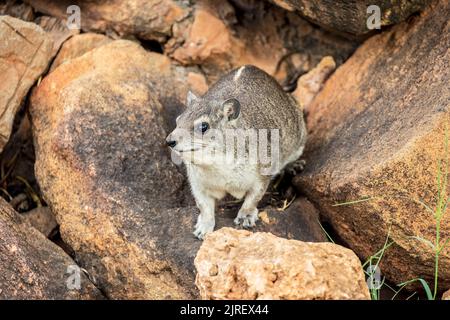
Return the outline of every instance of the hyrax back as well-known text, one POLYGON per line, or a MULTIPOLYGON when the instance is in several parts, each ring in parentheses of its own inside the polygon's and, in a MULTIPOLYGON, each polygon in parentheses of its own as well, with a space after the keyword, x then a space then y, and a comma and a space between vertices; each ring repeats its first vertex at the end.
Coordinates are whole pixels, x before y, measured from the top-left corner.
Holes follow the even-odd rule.
MULTIPOLYGON (((246 197, 234 223, 249 227, 253 226, 258 218, 257 205, 267 189, 271 176, 276 174, 289 163, 298 159, 303 151, 306 140, 306 131, 302 112, 293 98, 282 90, 279 84, 265 72, 253 66, 243 66, 224 76, 200 98, 189 92, 186 110, 177 118, 177 128, 167 137, 167 143, 183 160, 186 165, 188 176, 193 194, 200 212, 194 234, 201 239, 207 233, 213 231, 215 222, 214 216, 215 202, 228 193, 238 198, 246 197), (238 146, 233 146, 234 158, 232 162, 223 162, 226 158, 224 150, 230 150, 226 136, 231 132, 238 132, 237 138, 244 132, 257 132, 260 140, 261 132, 269 133, 268 144, 269 153, 274 154, 273 150, 278 150, 277 164, 269 174, 263 172, 258 158, 256 163, 247 160, 251 143, 245 145, 244 156, 238 152, 238 146)), ((258 150, 264 148, 257 140, 258 150)))
POLYGON ((275 79, 262 70, 254 66, 247 65, 234 70, 220 79, 201 99, 208 103, 213 101, 219 103, 233 97, 239 101, 241 108, 239 118, 239 122, 235 124, 236 128, 247 129, 279 129, 280 135, 280 153, 282 166, 297 159, 301 154, 306 141, 306 129, 302 112, 293 97, 284 91, 275 79))

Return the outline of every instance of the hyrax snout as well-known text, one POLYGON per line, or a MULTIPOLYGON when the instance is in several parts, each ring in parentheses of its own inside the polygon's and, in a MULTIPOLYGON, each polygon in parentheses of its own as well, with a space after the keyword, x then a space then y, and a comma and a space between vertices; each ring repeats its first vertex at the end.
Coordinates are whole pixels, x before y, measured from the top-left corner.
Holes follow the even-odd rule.
POLYGON ((203 97, 198 97, 189 92, 185 111, 177 118, 175 130, 170 133, 166 140, 167 144, 184 162, 193 195, 200 212, 194 233, 200 240, 208 233, 213 231, 215 223, 215 203, 227 194, 239 199, 245 198, 234 222, 245 227, 253 227, 258 219, 257 205, 263 196, 272 177, 278 174, 286 165, 295 161, 301 156, 306 140, 306 130, 302 112, 294 99, 280 87, 278 83, 269 75, 256 67, 247 65, 230 72, 213 85, 203 97))

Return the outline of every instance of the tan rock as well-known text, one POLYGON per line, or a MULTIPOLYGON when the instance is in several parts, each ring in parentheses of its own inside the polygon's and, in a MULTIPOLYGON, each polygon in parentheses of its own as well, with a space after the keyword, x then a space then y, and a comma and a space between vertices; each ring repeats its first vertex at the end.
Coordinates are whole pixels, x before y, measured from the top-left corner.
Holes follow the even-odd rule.
POLYGON ((193 92, 198 95, 202 95, 206 93, 208 89, 208 85, 206 81, 206 79, 203 74, 193 72, 189 72, 187 76, 188 85, 193 92))
POLYGON ((96 48, 108 43, 113 40, 108 37, 102 34, 90 33, 84 33, 72 37, 64 43, 53 62, 49 71, 53 71, 57 66, 70 60, 80 56, 89 51, 96 48))
MULTIPOLYGON (((36 151, 36 176, 45 199, 56 216, 63 240, 75 251, 78 261, 98 282, 99 287, 111 298, 159 299, 168 298, 193 298, 199 296, 194 284, 195 277, 193 261, 201 242, 192 235, 198 210, 192 206, 176 208, 193 202, 181 170, 172 163, 165 142, 167 124, 163 116, 169 116, 169 106, 180 102, 179 97, 187 93, 187 70, 173 66, 167 57, 146 51, 133 41, 116 40, 92 50, 59 66, 44 78, 31 97, 30 107, 36 151)), ((312 237, 313 233, 302 232, 305 227, 300 225, 306 220, 298 219, 302 212, 292 211, 279 212, 275 210, 267 217, 276 223, 258 225, 257 230, 272 232, 280 236, 297 238, 312 237)), ((217 217, 217 226, 232 226, 237 211, 217 217)))
MULTIPOLYGON (((177 1, 169 0, 127 0, 97 1, 84 0, 76 2, 80 9, 81 16, 80 19, 82 31, 95 31, 117 37, 135 36, 141 39, 164 41, 171 35, 173 24, 185 18, 191 10, 177 1)), ((67 0, 54 1, 38 0, 24 0, 33 6, 37 11, 63 19, 67 18, 67 8, 75 3, 73 1, 67 0)))
POLYGON ((53 44, 51 40, 41 28, 33 23, 25 22, 21 20, 7 16, 0 16, 0 39, 2 39, 0 46, 0 152, 8 141, 11 133, 15 115, 28 91, 42 73, 46 70, 51 58, 51 52, 53 44))
POLYGON ((195 259, 195 264, 197 271, 196 283, 203 299, 358 299, 369 299, 369 294, 364 275, 360 262, 356 255, 350 250, 331 243, 309 243, 279 238, 269 233, 253 233, 248 231, 223 228, 208 235, 202 245, 195 259))
POLYGON ((329 56, 323 58, 319 64, 307 73, 299 78, 297 82, 297 86, 296 90, 292 93, 294 97, 297 101, 303 110, 307 111, 310 104, 314 98, 320 91, 322 88, 324 83, 331 73, 335 70, 336 66, 335 62, 333 58, 329 56))
POLYGON ((84 273, 76 264, 62 249, 51 242, 29 224, 18 214, 0 196, 0 232, 2 239, 0 243, 0 287, 0 299, 104 299, 103 295, 90 281, 84 273), (78 288, 75 276, 79 270, 80 281, 78 288))
POLYGON ((442 296, 442 300, 450 300, 450 290, 449 290, 445 292, 442 296))
MULTIPOLYGON (((339 236, 361 257, 367 258, 382 248, 388 234, 395 244, 386 251, 381 264, 381 272, 391 281, 396 283, 420 277, 429 281, 433 279, 434 257, 431 247, 426 243, 410 237, 417 236, 434 242, 436 225, 433 214, 417 202, 422 201, 434 209, 437 195, 436 181, 438 161, 445 158, 445 131, 450 119, 450 72, 448 67, 450 35, 449 29, 450 3, 441 1, 409 22, 397 25, 389 31, 371 38, 343 65, 337 69, 311 104, 308 120, 309 133, 309 144, 305 153, 307 165, 302 175, 296 178, 296 185, 307 194, 335 229, 339 236), (370 197, 376 198, 351 205, 335 205, 370 197)), ((450 287, 450 247, 441 252, 439 275, 440 287, 450 287)), ((450 220, 447 212, 441 223, 441 239, 450 238, 450 220)))
POLYGON ((373 11, 368 11, 368 6, 377 6, 380 10, 380 26, 383 27, 399 23, 409 17, 410 15, 423 9, 431 1, 423 0, 403 0, 399 1, 385 0, 372 0, 354 1, 346 0, 342 1, 322 0, 312 2, 305 0, 270 0, 274 3, 287 10, 291 11, 296 10, 303 15, 312 21, 329 30, 353 36, 366 34, 373 30, 368 28, 367 23, 369 17, 373 15, 373 11))

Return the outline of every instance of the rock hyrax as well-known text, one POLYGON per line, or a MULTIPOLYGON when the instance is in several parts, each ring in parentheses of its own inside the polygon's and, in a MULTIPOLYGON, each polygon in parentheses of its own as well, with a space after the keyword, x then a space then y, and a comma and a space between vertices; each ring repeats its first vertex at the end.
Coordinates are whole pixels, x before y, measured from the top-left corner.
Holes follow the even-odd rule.
POLYGON ((256 67, 248 65, 234 70, 223 77, 209 89, 203 97, 197 97, 192 93, 188 93, 186 110, 176 119, 176 128, 167 138, 166 143, 185 163, 193 195, 200 212, 195 228, 194 235, 201 239, 208 233, 213 231, 215 224, 215 203, 227 194, 244 201, 234 222, 245 227, 252 227, 258 219, 257 205, 263 196, 272 177, 278 174, 286 165, 294 163, 302 154, 306 140, 306 130, 302 112, 296 102, 289 94, 284 92, 278 83, 269 75, 256 67))

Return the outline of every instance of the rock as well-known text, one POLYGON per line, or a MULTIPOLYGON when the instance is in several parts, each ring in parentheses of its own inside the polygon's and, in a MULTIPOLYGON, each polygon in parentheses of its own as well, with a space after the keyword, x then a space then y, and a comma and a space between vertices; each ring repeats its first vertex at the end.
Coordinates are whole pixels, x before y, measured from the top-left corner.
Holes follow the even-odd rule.
POLYGON ((46 31, 48 35, 52 38, 53 42, 53 46, 52 57, 56 56, 62 45, 66 40, 75 35, 80 33, 79 29, 68 29, 66 21, 58 18, 45 16, 39 16, 35 22, 46 31))
POLYGON ((331 73, 335 70, 336 66, 335 62, 333 58, 329 56, 323 58, 319 64, 307 73, 303 75, 299 78, 297 82, 297 86, 296 90, 292 93, 294 97, 297 101, 303 110, 308 111, 308 107, 314 98, 322 88, 324 83, 331 73))
POLYGON ((103 299, 101 292, 94 286, 83 272, 79 272, 80 278, 79 289, 76 289, 77 285, 76 280, 72 282, 71 276, 75 276, 78 268, 75 262, 60 248, 48 240, 38 231, 32 227, 10 207, 7 202, 0 197, 0 233, 2 237, 0 244, 0 288, 0 299, 103 299))
POLYGON ((8 141, 11 134, 14 119, 15 115, 32 85, 46 69, 51 58, 52 41, 41 28, 34 24, 7 16, 0 16, 0 39, 7 39, 7 41, 1 41, 0 48, 0 140, 0 150, 1 152, 8 141))
POLYGON ((34 19, 34 13, 32 7, 29 5, 17 0, 7 0, 0 3, 0 15, 6 15, 26 21, 33 21, 34 19))
POLYGON ((195 4, 193 13, 187 18, 179 23, 174 25, 172 38, 164 45, 164 52, 183 65, 200 65, 206 76, 209 84, 213 83, 222 75, 228 71, 241 65, 250 64, 255 65, 272 75, 281 83, 287 87, 294 86, 298 76, 306 72, 320 61, 324 55, 332 55, 339 65, 355 50, 356 43, 330 34, 312 26, 311 24, 294 13, 288 12, 268 3, 260 2, 245 11, 238 11, 226 1, 208 1, 200 0, 195 4), (246 19, 236 19, 238 15, 243 15, 246 19))
POLYGON ((190 87, 193 92, 197 95, 203 95, 207 92, 208 88, 208 83, 207 85, 206 79, 202 74, 193 72, 189 72, 187 76, 187 80, 190 87))
POLYGON ((31 225, 47 237, 49 237, 52 233, 58 226, 55 218, 49 207, 45 207, 41 206, 33 209, 22 214, 22 215, 28 222, 31 225))
POLYGON ((57 66, 70 60, 80 56, 89 51, 96 48, 108 43, 113 40, 108 37, 101 34, 89 33, 84 33, 72 37, 64 43, 53 62, 50 69, 50 72, 54 70, 57 66))
MULTIPOLYGON (((227 1, 211 1, 201 0, 194 2, 184 2, 172 0, 152 1, 137 0, 91 1, 77 1, 81 14, 81 28, 85 31, 104 33, 113 38, 122 37, 146 40, 159 41, 164 48, 164 52, 185 66, 201 66, 209 83, 215 82, 220 76, 234 68, 246 64, 253 64, 272 74, 281 82, 286 82, 288 86, 294 85, 298 76, 307 71, 309 67, 317 64, 324 55, 332 55, 339 65, 356 49, 357 43, 335 36, 316 28, 296 14, 263 2, 239 12, 227 1), (237 19, 236 15, 245 14, 246 19, 237 19)), ((67 0, 49 2, 42 0, 27 0, 36 10, 61 19, 67 19, 67 9, 72 3, 67 0)))
POLYGON ((298 240, 309 242, 326 242, 327 238, 320 225, 319 220, 319 213, 312 203, 305 198, 297 199, 285 209, 281 207, 279 208, 267 207, 260 211, 259 216, 262 225, 270 225, 272 233, 282 234, 286 232, 285 238, 294 238, 298 240), (286 228, 284 221, 295 221, 295 223, 285 230, 281 230, 280 228, 286 228))
POLYGON ((25 209, 25 211, 27 210, 29 205, 28 200, 28 196, 24 193, 20 193, 17 195, 9 201, 9 205, 15 210, 19 212, 22 211, 19 209, 25 209))
POLYGON ((385 0, 370 0, 358 1, 346 0, 342 1, 322 0, 313 2, 305 0, 270 0, 274 3, 287 10, 291 11, 295 10, 313 22, 329 30, 352 36, 357 36, 366 34, 372 31, 367 25, 368 19, 373 15, 373 11, 368 11, 368 7, 374 5, 380 7, 380 26, 383 27, 399 23, 407 18, 412 14, 421 10, 431 1, 423 0, 403 0, 399 1, 385 0))
POLYGON ((450 300, 450 290, 449 290, 445 292, 442 296, 442 300, 450 300))
MULTIPOLYGON (((418 201, 429 204, 433 209, 437 195, 436 181, 438 161, 445 158, 445 131, 450 119, 450 72, 448 66, 450 59, 450 34, 449 30, 450 4, 441 0, 410 22, 394 26, 391 30, 371 38, 359 48, 353 56, 332 75, 310 106, 308 119, 309 139, 305 154, 307 165, 305 171, 294 179, 295 183, 318 208, 321 213, 331 224, 337 233, 359 256, 366 258, 381 250, 388 234, 394 244, 386 252, 381 263, 381 271, 391 282, 398 283, 419 277, 432 281, 434 270, 434 255, 428 244, 410 237, 417 236, 434 242, 436 226, 433 214, 426 210, 418 201), (375 199, 349 205, 335 205, 355 200, 371 198, 375 199)), ((450 287, 450 248, 442 250, 439 266, 440 287, 450 287)), ((441 239, 450 238, 450 220, 445 216, 440 227, 441 239)))
MULTIPOLYGON (((76 2, 80 9, 81 17, 80 15, 81 29, 85 31, 91 31, 105 33, 113 37, 126 37, 135 36, 141 39, 150 40, 166 41, 171 36, 172 30, 172 26, 177 22, 185 18, 189 14, 190 9, 178 1, 168 0, 122 0, 98 1, 82 0, 76 2)), ((74 3, 69 0, 49 1, 43 0, 24 0, 33 6, 35 10, 53 16, 63 19, 67 18, 67 8, 74 3)))
POLYGON ((203 299, 243 299, 247 300, 262 299, 370 299, 369 294, 361 264, 356 255, 349 249, 330 243, 309 243, 279 238, 269 233, 253 233, 248 231, 229 228, 223 228, 208 235, 202 245, 195 259, 195 266, 197 270, 196 284, 203 299))
MULTIPOLYGON (((45 78, 32 94, 30 106, 36 150, 36 176, 45 199, 56 216, 62 238, 75 252, 79 263, 96 279, 101 290, 111 298, 146 298, 153 299, 198 297, 198 292, 194 285, 194 258, 201 244, 192 234, 198 212, 197 208, 185 205, 193 202, 183 174, 170 160, 170 155, 165 146, 166 124, 162 114, 168 113, 170 103, 187 92, 187 70, 172 65, 167 57, 147 51, 132 41, 117 40, 90 51, 59 66, 45 78)), ((273 232, 279 236, 299 238, 312 236, 300 226, 306 221, 298 218, 302 212, 286 210, 282 212, 268 210, 269 224, 259 223, 257 230, 273 232)), ((235 212, 219 214, 216 227, 233 226, 235 212)))

